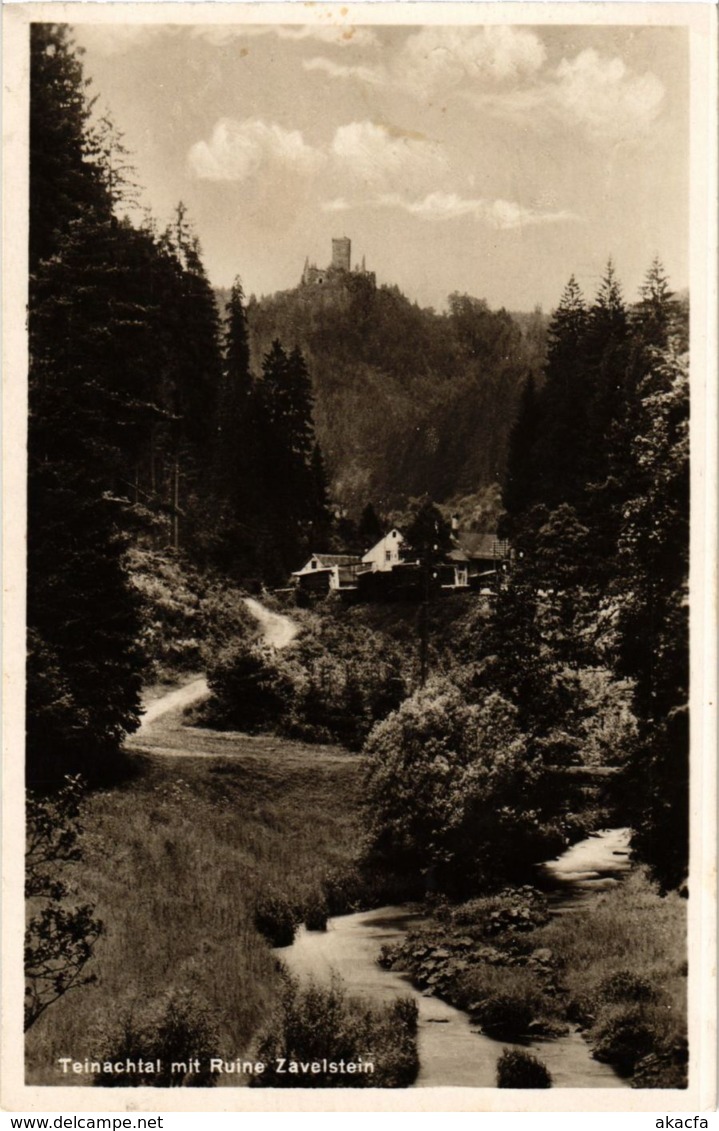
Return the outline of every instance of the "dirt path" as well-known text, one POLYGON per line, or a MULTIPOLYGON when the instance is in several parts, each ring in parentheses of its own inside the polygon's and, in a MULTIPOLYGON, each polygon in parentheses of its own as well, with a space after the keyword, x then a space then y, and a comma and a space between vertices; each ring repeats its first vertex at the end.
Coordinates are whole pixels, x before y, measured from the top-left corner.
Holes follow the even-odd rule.
MULTIPOLYGON (((178 756, 208 756, 228 753, 228 739, 240 737, 221 732, 205 731, 199 741, 196 732, 182 725, 182 715, 186 708, 207 698, 210 693, 206 678, 198 676, 148 703, 143 714, 140 728, 127 741, 128 747, 178 756)), ((245 605, 261 626, 264 643, 278 650, 287 647, 297 635, 300 627, 288 616, 272 612, 254 598, 244 598, 245 605)), ((242 742, 254 745, 266 736, 260 736, 256 739, 242 735, 242 742)))
POLYGON ((249 611, 258 621, 263 631, 265 643, 279 650, 288 646, 298 633, 299 627, 289 616, 272 612, 254 598, 245 598, 244 602, 249 611))

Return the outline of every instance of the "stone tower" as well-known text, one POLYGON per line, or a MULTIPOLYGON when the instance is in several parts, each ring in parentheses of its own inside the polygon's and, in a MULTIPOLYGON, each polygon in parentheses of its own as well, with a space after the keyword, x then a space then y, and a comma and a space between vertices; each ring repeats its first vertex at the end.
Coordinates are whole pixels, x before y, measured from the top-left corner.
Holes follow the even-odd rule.
POLYGON ((351 261, 351 240, 346 237, 332 239, 332 267, 338 269, 349 272, 351 261))

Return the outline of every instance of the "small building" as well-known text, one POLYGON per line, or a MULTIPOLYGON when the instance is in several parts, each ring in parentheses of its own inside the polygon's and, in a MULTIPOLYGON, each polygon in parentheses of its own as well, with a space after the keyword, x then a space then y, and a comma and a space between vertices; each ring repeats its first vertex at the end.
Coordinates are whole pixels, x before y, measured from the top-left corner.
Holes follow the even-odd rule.
POLYGON ((393 570, 402 560, 401 552, 404 545, 404 540, 402 534, 397 528, 393 528, 366 553, 361 558, 362 565, 375 572, 385 572, 393 570))
POLYGON ((508 541, 499 539, 495 533, 462 532, 454 535, 454 548, 447 554, 448 563, 453 566, 453 577, 450 582, 446 574, 443 580, 444 586, 455 588, 480 588, 484 584, 492 584, 508 564, 510 553, 508 541))
POLYGON ((361 568, 361 558, 357 555, 314 553, 302 568, 291 575, 299 587, 308 592, 323 595, 331 591, 350 590, 357 588, 357 574, 361 568))

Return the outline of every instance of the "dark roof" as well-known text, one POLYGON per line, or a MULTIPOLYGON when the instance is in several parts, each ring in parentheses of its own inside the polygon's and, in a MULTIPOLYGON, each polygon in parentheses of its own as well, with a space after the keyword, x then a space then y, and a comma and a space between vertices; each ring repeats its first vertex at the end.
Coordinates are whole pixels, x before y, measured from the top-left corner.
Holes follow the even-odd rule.
POLYGON ((360 564, 362 558, 358 555, 316 553, 311 556, 314 557, 325 566, 347 566, 360 564))
POLYGON ((506 552, 507 543, 497 539, 496 533, 463 532, 457 535, 455 548, 448 555, 451 561, 489 560, 506 552))

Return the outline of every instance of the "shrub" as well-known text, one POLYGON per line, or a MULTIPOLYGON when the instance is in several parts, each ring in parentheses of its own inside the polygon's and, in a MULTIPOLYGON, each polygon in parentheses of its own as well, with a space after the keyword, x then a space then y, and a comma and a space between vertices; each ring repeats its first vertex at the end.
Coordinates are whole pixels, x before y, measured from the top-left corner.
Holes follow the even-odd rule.
POLYGON ((296 910, 281 893, 270 893, 259 900, 256 905, 254 919, 257 930, 275 947, 282 947, 291 945, 294 939, 295 931, 301 920, 296 910))
POLYGON ((226 648, 208 672, 208 683, 215 698, 207 705, 206 718, 214 725, 233 726, 251 733, 267 728, 274 729, 282 715, 289 710, 295 691, 293 674, 286 664, 271 650, 263 646, 240 643, 226 648))
POLYGON ((520 1088, 527 1089, 548 1088, 552 1086, 552 1077, 544 1063, 532 1055, 521 1050, 514 1050, 504 1049, 497 1063, 497 1088, 520 1088))
POLYGON ((535 1015, 534 1004, 519 993, 506 992, 488 998, 478 1003, 473 1010, 474 1017, 488 1036, 504 1039, 520 1037, 526 1034, 535 1015))
POLYGON ((395 866, 431 875, 440 889, 462 894, 543 857, 547 847, 543 829, 544 816, 536 810, 536 795, 543 775, 518 727, 516 709, 497 693, 487 694, 479 704, 469 704, 459 690, 448 681, 436 679, 403 703, 395 713, 374 728, 367 743, 366 816, 371 847, 380 860, 391 860, 395 866))
POLYGON ((624 1001, 631 1002, 646 1002, 654 1000, 657 995, 655 990, 649 981, 644 977, 626 969, 621 969, 612 973, 600 983, 598 991, 599 997, 606 1002, 616 1003, 624 1001))
POLYGON ((319 931, 325 931, 327 927, 327 923, 329 915, 327 904, 325 899, 320 896, 317 896, 310 899, 305 907, 304 914, 304 922, 308 930, 319 931))
POLYGON ((168 992, 138 1013, 131 1007, 125 1010, 117 1027, 104 1035, 104 1049, 100 1059, 106 1061, 161 1062, 161 1071, 109 1074, 96 1077, 95 1085, 106 1087, 206 1087, 215 1085, 215 1076, 209 1071, 209 1059, 218 1055, 219 1036, 214 1019, 205 1003, 189 989, 168 992), (199 1071, 192 1071, 192 1064, 199 1060, 199 1071))
POLYGON ((245 606, 242 592, 206 571, 201 572, 187 560, 175 554, 132 547, 126 556, 132 583, 139 594, 143 611, 141 645, 146 656, 150 673, 157 678, 174 677, 178 672, 199 671, 216 656, 219 647, 241 638, 249 641, 257 636, 257 624, 245 606))
POLYGON ((317 614, 303 618, 303 632, 292 647, 291 656, 302 672, 302 685, 292 705, 292 712, 283 722, 284 729, 292 736, 321 742, 336 741, 353 750, 360 749, 375 722, 384 718, 399 705, 407 693, 403 652, 386 635, 352 623, 339 609, 333 612, 328 605, 322 615, 317 614))
POLYGON ((351 913, 361 910, 399 903, 423 897, 424 887, 420 879, 359 866, 351 866, 343 869, 327 872, 323 882, 324 891, 329 914, 334 916, 351 913))
POLYGON ((413 1000, 398 999, 389 1005, 377 1007, 347 995, 339 978, 335 976, 327 987, 311 983, 304 987, 286 974, 280 1007, 269 1029, 259 1043, 258 1058, 268 1066, 263 1074, 252 1077, 251 1086, 324 1088, 345 1087, 368 1087, 397 1088, 410 1086, 416 1078, 419 1068, 416 1034, 417 1022, 417 1006, 413 1000), (317 1064, 318 1070, 296 1074, 278 1071, 283 1060, 286 1067, 290 1062, 317 1064), (373 1065, 373 1071, 347 1073, 330 1067, 342 1063, 373 1065))
POLYGON ((687 1078, 688 1052, 687 1042, 683 1040, 678 1042, 671 1048, 649 1054, 637 1062, 631 1082, 632 1088, 658 1088, 667 1089, 671 1088, 682 1089, 686 1088, 688 1083, 687 1078))
POLYGON ((30 793, 27 798, 26 859, 25 890, 28 901, 28 915, 24 943, 25 996, 24 1001, 24 1027, 27 1031, 48 1008, 71 989, 94 983, 95 975, 84 970, 93 955, 95 945, 103 930, 103 923, 94 917, 94 906, 90 904, 70 906, 70 898, 75 891, 66 880, 65 865, 81 859, 81 840, 83 828, 80 822, 80 808, 84 789, 81 777, 66 777, 64 786, 54 796, 41 798, 30 793))
POLYGON ((549 918, 548 904, 545 896, 535 888, 527 885, 520 888, 506 888, 494 895, 472 899, 452 909, 449 916, 453 925, 471 930, 483 935, 491 936, 505 932, 521 932, 534 930, 548 922, 549 918))
POLYGON ((621 1075, 631 1075, 638 1062, 653 1051, 658 1038, 655 1029, 645 1018, 639 1006, 632 1004, 607 1007, 592 1030, 591 1037, 594 1059, 612 1064, 621 1075))

